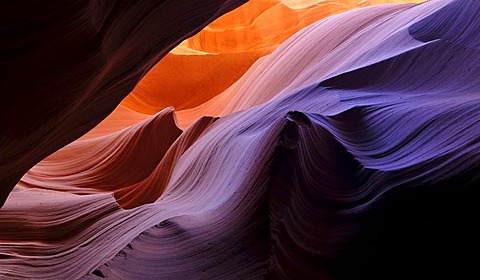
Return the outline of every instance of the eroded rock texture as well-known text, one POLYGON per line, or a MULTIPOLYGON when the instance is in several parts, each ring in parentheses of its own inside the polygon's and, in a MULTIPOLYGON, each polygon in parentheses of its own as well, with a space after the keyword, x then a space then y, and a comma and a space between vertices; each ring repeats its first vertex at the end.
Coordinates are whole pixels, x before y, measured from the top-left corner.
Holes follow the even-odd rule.
MULTIPOLYGON (((384 4, 352 10, 321 19, 303 28, 265 54, 259 55, 247 71, 225 90, 217 89, 187 106, 177 94, 157 112, 159 98, 140 111, 141 103, 132 99, 119 106, 93 130, 42 160, 27 172, 14 188, 0 212, 0 278, 93 279, 406 279, 446 277, 451 272, 457 277, 476 275, 475 257, 478 247, 477 215, 480 180, 480 23, 480 3, 476 1, 437 0, 423 3, 384 4)), ((84 119, 94 116, 73 111, 66 102, 63 107, 71 118, 68 132, 44 135, 35 150, 55 141, 43 157, 88 130, 84 119)), ((323 1, 276 1, 285 9, 305 14, 323 5, 323 1)), ((95 77, 107 92, 121 84, 109 74, 100 75, 95 77)), ((101 91, 93 104, 108 104, 110 111, 121 101, 101 91)), ((217 5, 204 11, 203 21, 239 3, 217 5)), ((7 165, 18 172, 42 158, 38 155, 33 159, 7 165)), ((175 50, 191 48, 199 38, 194 37, 175 50)), ((36 117, 33 112, 15 115, 25 121, 36 117)), ((155 84, 149 90, 166 96, 155 84)), ((133 91, 140 99, 148 97, 140 91, 133 91)), ((197 36, 210 36, 208 27, 197 36)), ((127 66, 122 77, 133 75, 127 66)), ((205 7, 191 4, 188 11, 205 7)), ((187 89, 192 83, 179 81, 187 89)), ((185 73, 195 73, 198 69, 187 69, 185 73)), ((195 55, 204 50, 189 50, 195 55)), ((26 101, 18 96, 19 106, 26 101)), ((97 114, 98 121, 106 115, 97 114)))
POLYGON ((223 0, 203 1, 199 0, 175 1, 68 1, 44 2, 37 1, 14 1, 10 4, 5 4, 0 11, 1 25, 1 73, 0 92, 2 96, 0 111, 0 206, 4 203, 8 194, 23 174, 40 160, 89 131, 110 113, 131 90, 144 74, 160 59, 185 38, 197 32, 209 22, 245 2, 241 0, 223 0))

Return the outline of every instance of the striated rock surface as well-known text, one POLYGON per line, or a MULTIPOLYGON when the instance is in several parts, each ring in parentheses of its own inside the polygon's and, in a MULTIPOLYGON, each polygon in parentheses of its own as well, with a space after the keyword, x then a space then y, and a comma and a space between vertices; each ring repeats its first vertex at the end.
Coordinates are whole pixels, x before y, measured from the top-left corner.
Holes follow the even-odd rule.
MULTIPOLYGON (((255 0, 247 3, 234 11, 223 16, 210 24, 196 35, 184 41, 152 68, 128 96, 122 101, 122 105, 138 112, 149 114, 153 114, 166 107, 173 106, 178 110, 190 109, 200 105, 224 91, 233 84, 260 58, 269 54, 288 38, 301 29, 326 17, 356 8, 377 4, 388 3, 401 3, 406 1, 398 0, 384 0, 314 1, 299 1, 255 0)), ((331 32, 341 32, 340 28, 331 32)), ((417 0, 409 2, 422 2, 417 0)))
MULTIPOLYGON (((478 36, 480 3, 476 1, 437 1, 420 4, 388 4, 357 9, 320 20, 296 33, 267 56, 259 60, 233 85, 212 99, 193 108, 175 110, 169 106, 151 116, 121 105, 96 128, 38 163, 23 176, 0 211, 0 279, 87 279, 381 279, 438 278, 453 274, 458 278, 475 275, 479 231, 475 222, 479 211, 480 159, 480 40, 478 36)), ((283 1, 300 10, 316 1, 283 1)))
POLYGON ((107 116, 134 87, 143 75, 159 60, 184 39, 192 35, 214 19, 245 2, 241 0, 222 0, 204 1, 198 0, 170 1, 58 1, 46 3, 20 1, 4 5, 0 11, 0 35, 2 39, 0 63, 0 91, 2 101, 0 105, 0 206, 4 203, 9 193, 23 174, 40 160, 86 133, 107 116))

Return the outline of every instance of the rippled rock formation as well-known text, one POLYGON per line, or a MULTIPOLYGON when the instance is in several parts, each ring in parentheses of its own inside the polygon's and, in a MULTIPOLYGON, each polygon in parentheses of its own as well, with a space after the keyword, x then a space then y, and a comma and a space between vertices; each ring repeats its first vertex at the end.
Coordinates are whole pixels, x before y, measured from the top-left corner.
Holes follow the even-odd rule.
MULTIPOLYGON (((439 1, 418 4, 388 4, 356 9, 320 20, 300 30, 268 55, 256 61, 237 82, 211 99, 194 107, 175 110, 171 106, 151 115, 121 105, 95 129, 41 161, 27 172, 15 187, 0 213, 0 278, 89 279, 107 278, 116 279, 376 279, 437 277, 475 275, 479 231, 475 224, 480 182, 480 45, 480 3, 476 1, 439 1)), ((316 2, 283 1, 299 10, 316 2)))
POLYGON ((1 23, 1 75, 0 90, 2 97, 0 112, 0 206, 4 203, 9 193, 24 173, 40 160, 89 131, 108 115, 133 88, 143 75, 159 60, 184 39, 192 35, 214 19, 245 2, 241 0, 215 0, 206 2, 199 0, 171 1, 144 1, 128 3, 124 1, 65 1, 25 3, 21 1, 3 6, 0 12, 1 23))
POLYGON ((326 17, 356 8, 375 4, 404 2, 400 0, 391 0, 317 1, 303 1, 256 0, 251 1, 213 22, 207 27, 194 36, 184 41, 152 68, 128 96, 122 101, 122 105, 141 113, 153 114, 166 107, 173 106, 178 110, 189 109, 198 106, 221 93, 234 83, 260 58, 269 54, 288 38, 304 27, 326 17), (299 10, 299 5, 305 6, 299 10))

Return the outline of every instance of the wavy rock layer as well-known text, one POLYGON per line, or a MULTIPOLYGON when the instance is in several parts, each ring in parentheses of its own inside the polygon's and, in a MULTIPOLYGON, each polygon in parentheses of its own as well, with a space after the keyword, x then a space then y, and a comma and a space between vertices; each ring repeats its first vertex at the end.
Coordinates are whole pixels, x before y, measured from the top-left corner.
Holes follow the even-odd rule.
POLYGON ((122 102, 123 106, 141 113, 153 114, 166 107, 173 106, 178 110, 190 109, 200 105, 221 93, 234 83, 260 58, 269 54, 288 38, 301 29, 319 20, 329 16, 357 8, 376 4, 405 2, 401 0, 385 0, 315 1, 297 1, 258 0, 251 1, 234 11, 223 16, 210 24, 196 35, 184 41, 158 63, 151 70, 122 102), (298 8, 302 4, 306 6, 298 8))
POLYGON ((457 274, 474 275, 479 232, 475 224, 480 181, 480 53, 478 37, 480 5, 477 1, 430 1, 423 4, 382 5, 356 10, 324 19, 298 32, 267 57, 257 62, 242 79, 219 97, 229 101, 228 106, 221 109, 216 98, 194 110, 174 112, 170 107, 150 117, 122 108, 105 122, 113 123, 124 118, 134 117, 140 122, 133 126, 100 127, 41 162, 24 176, 0 212, 0 278, 32 278, 191 279, 387 279, 457 274), (207 114, 211 110, 222 117, 196 119, 195 114, 207 114), (175 120, 188 127, 185 131, 178 130, 175 120), (62 171, 61 164, 73 164, 62 171), (103 144, 111 150, 98 149, 103 144))
POLYGON ((0 89, 2 101, 0 107, 0 207, 4 203, 9 193, 24 173, 40 160, 84 134, 104 119, 133 88, 143 75, 160 59, 185 38, 192 35, 214 19, 245 2, 241 0, 216 0, 207 2, 199 0, 170 1, 143 1, 132 3, 121 1, 57 1, 50 3, 19 3, 6 5, 0 10, 1 26, 1 75, 0 89))

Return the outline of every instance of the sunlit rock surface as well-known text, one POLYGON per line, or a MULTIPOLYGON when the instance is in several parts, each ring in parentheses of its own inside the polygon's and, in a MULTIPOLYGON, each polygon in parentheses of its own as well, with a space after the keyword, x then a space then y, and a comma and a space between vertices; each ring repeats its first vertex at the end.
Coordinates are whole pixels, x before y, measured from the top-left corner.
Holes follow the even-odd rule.
MULTIPOLYGON (((200 97, 188 106, 178 94, 153 113, 161 98, 139 111, 140 104, 126 100, 90 132, 39 162, 22 177, 0 210, 0 278, 89 279, 379 279, 441 278, 453 273, 457 279, 475 275, 479 232, 476 226, 480 180, 480 51, 480 3, 476 1, 446 1, 436 0, 417 5, 413 3, 375 5, 321 18, 270 48, 270 55, 253 56, 254 63, 227 89, 200 97)), ((282 1, 290 13, 312 9, 326 1, 282 1)), ((204 39, 193 37, 167 56, 178 55, 179 49, 200 56, 197 52, 214 52, 191 47, 204 39)), ((239 9, 245 16, 258 13, 257 8, 273 1, 256 1, 239 9), (245 10, 251 4, 252 14, 245 10)), ((211 27, 196 35, 208 37, 211 27)), ((185 69, 185 79, 197 70, 185 69)), ((188 82, 178 81, 180 87, 189 87, 188 82)), ((136 87, 133 93, 147 99, 136 87)), ((180 58, 174 58, 169 63, 179 63, 180 58)), ((158 89, 152 83, 151 94, 158 89)), ((210 76, 205 85, 215 80, 210 76)), ((197 63, 213 63, 206 59, 197 63)))
POLYGON ((143 75, 161 58, 184 39, 192 35, 216 18, 245 2, 241 0, 214 0, 206 2, 201 0, 167 1, 71 1, 42 2, 18 1, 3 5, 0 11, 1 24, 0 93, 2 97, 0 104, 0 207, 4 203, 9 193, 24 173, 40 160, 89 131, 108 115, 133 88, 143 75))
POLYGON ((259 58, 269 54, 288 38, 304 27, 329 16, 353 9, 374 4, 389 3, 400 3, 405 1, 397 0, 311 1, 254 0, 247 3, 241 7, 215 21, 196 35, 184 41, 156 65, 140 82, 132 92, 121 104, 137 112, 153 114, 166 107, 173 106, 178 110, 190 109, 199 105, 219 94, 237 81, 252 65, 259 58))

